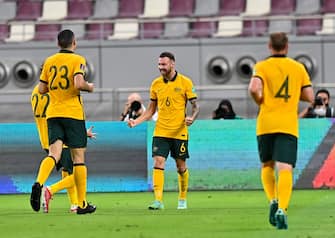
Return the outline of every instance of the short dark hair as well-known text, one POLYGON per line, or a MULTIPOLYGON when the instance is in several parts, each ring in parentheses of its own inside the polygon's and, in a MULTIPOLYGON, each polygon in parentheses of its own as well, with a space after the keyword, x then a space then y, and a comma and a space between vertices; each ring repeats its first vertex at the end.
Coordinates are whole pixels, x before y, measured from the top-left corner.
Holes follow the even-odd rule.
POLYGON ((270 34, 270 42, 271 46, 274 50, 279 51, 284 50, 288 42, 288 38, 286 33, 282 32, 278 32, 270 34))
POLYGON ((326 89, 319 89, 316 93, 316 97, 319 93, 323 93, 327 94, 329 100, 330 98, 330 94, 328 90, 326 89))
POLYGON ((71 30, 67 29, 65 29, 58 33, 57 40, 58 38, 58 45, 62 48, 66 48, 70 47, 74 39, 74 34, 71 30))
POLYGON ((159 57, 161 58, 166 57, 167 57, 171 60, 175 61, 175 56, 170 52, 162 52, 159 57))

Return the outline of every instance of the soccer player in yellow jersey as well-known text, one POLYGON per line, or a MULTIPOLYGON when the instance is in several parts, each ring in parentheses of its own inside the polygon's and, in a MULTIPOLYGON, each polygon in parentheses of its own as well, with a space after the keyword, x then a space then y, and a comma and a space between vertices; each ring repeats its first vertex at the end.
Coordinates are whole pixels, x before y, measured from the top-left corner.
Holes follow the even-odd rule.
MULTIPOLYGON (((60 161, 56 165, 57 170, 62 169, 62 179, 56 183, 42 189, 42 204, 43 210, 46 214, 49 210, 49 201, 54 193, 63 189, 67 189, 67 193, 71 204, 70 211, 76 213, 78 204, 76 187, 74 182, 73 169, 73 164, 71 156, 70 150, 67 146, 63 146, 63 148, 60 161)), ((38 85, 36 85, 33 90, 31 96, 31 103, 35 121, 38 131, 40 142, 43 149, 48 153, 49 151, 48 126, 47 128, 46 112, 48 107, 50 103, 50 97, 48 93, 44 94, 40 94, 38 90, 38 85)), ((95 138, 95 133, 92 132, 93 127, 90 127, 87 132, 87 136, 90 138, 95 138)), ((44 184, 45 180, 40 183, 44 184)))
POLYGON ((39 93, 44 94, 48 92, 50 99, 50 103, 46 112, 47 123, 49 135, 49 155, 42 160, 36 180, 32 187, 30 202, 33 210, 39 211, 40 207, 40 201, 43 184, 46 180, 54 167, 60 161, 63 145, 66 144, 70 149, 74 166, 73 171, 75 183, 77 187, 78 206, 77 210, 77 214, 93 213, 96 209, 95 205, 88 204, 86 199, 87 175, 87 169, 85 163, 85 154, 87 143, 87 135, 85 123, 85 116, 83 102, 80 95, 80 91, 94 92, 94 85, 84 80, 86 61, 84 57, 74 53, 77 45, 74 34, 71 30, 66 29, 58 33, 58 44, 60 51, 47 58, 44 62, 40 76, 39 93))
POLYGON ((295 166, 297 158, 298 132, 298 108, 300 100, 312 103, 314 99, 312 86, 308 75, 303 65, 287 56, 288 50, 288 36, 284 33, 271 33, 268 45, 271 55, 266 59, 257 63, 254 67, 253 74, 248 89, 253 99, 259 106, 259 112, 257 117, 256 132, 260 159, 262 164, 261 175, 261 179, 266 196, 270 203, 270 207, 269 222, 278 229, 287 229, 287 211, 293 187, 293 169, 295 166), (277 179, 275 174, 276 170, 278 174, 277 179))
POLYGON ((160 54, 158 61, 158 66, 161 76, 153 80, 150 90, 150 102, 147 110, 137 119, 128 121, 128 126, 133 127, 152 118, 157 108, 158 116, 154 132, 152 146, 152 154, 154 159, 153 178, 153 185, 155 200, 148 208, 154 210, 164 209, 163 200, 164 172, 166 160, 169 154, 175 159, 178 175, 179 192, 178 203, 178 209, 187 209, 186 195, 187 195, 189 173, 186 164, 186 159, 189 158, 188 145, 188 131, 187 127, 193 124, 199 113, 199 107, 196 100, 197 98, 191 79, 177 72, 175 68, 175 58, 173 54, 169 52, 164 52, 160 54), (186 108, 188 100, 192 106, 192 116, 186 116, 186 108))

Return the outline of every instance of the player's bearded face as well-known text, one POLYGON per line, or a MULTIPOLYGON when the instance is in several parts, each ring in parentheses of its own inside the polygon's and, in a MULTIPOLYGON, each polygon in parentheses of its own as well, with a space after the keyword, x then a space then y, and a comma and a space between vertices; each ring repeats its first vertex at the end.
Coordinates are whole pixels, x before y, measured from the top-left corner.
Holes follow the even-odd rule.
POLYGON ((169 75, 171 73, 172 69, 172 65, 170 61, 167 57, 163 57, 165 58, 159 58, 158 67, 160 72, 163 77, 165 77, 169 75))

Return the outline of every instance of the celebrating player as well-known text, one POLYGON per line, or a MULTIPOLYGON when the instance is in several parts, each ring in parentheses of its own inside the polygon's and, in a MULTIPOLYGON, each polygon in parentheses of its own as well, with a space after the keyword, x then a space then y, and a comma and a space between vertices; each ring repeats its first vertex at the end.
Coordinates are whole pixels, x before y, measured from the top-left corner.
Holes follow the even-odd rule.
POLYGON ((164 209, 163 200, 164 172, 165 162, 169 154, 175 159, 178 174, 179 188, 178 209, 187 209, 186 195, 187 195, 189 173, 186 164, 186 159, 189 158, 188 145, 188 131, 187 127, 193 124, 199 112, 199 107, 196 100, 197 96, 194 90, 192 81, 187 77, 179 73, 175 69, 175 58, 173 54, 169 52, 164 52, 160 54, 158 61, 158 66, 161 76, 157 78, 152 82, 150 90, 150 102, 147 110, 138 118, 128 121, 128 126, 133 127, 147 120, 150 120, 156 111, 158 111, 158 117, 154 133, 152 147, 152 154, 154 159, 153 178, 153 185, 155 200, 148 208, 155 210, 164 209), (187 100, 192 104, 192 116, 186 116, 186 110, 187 100))

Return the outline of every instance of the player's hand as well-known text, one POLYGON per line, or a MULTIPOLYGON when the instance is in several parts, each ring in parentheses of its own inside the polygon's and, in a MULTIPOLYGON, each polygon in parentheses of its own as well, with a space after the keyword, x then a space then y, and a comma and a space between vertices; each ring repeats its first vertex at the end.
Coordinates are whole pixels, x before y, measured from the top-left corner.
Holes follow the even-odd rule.
POLYGON ((94 84, 92 83, 87 83, 89 88, 88 92, 93 92, 94 90, 94 84))
POLYGON ((94 126, 90 126, 88 130, 87 131, 87 137, 89 137, 91 139, 96 139, 96 136, 97 134, 93 132, 93 130, 94 126))
POLYGON ((136 123, 134 119, 129 119, 127 122, 128 126, 131 128, 132 128, 136 126, 136 123))
POLYGON ((186 117, 185 120, 187 126, 188 126, 192 125, 194 121, 192 117, 186 117))

